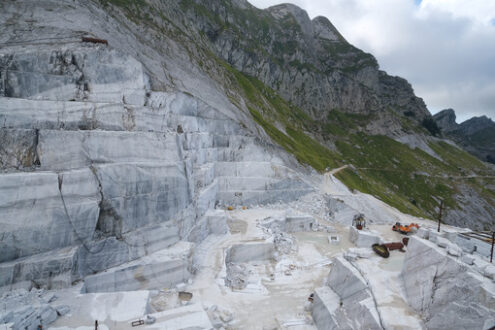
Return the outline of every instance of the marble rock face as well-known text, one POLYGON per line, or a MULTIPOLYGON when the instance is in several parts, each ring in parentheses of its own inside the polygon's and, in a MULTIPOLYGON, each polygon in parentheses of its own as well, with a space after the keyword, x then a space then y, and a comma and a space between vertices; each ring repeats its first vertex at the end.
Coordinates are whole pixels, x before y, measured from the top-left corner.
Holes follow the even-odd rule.
MULTIPOLYGON (((29 289, 34 284, 60 288, 89 275, 95 276, 87 281, 89 290, 100 291, 139 288, 131 281, 133 268, 98 277, 100 272, 131 262, 187 239, 199 243, 211 234, 225 234, 228 230, 225 215, 213 210, 220 202, 235 205, 259 204, 282 200, 292 200, 313 190, 286 163, 278 150, 260 140, 239 121, 247 121, 232 104, 225 108, 177 90, 151 91, 148 75, 140 62, 128 54, 108 46, 74 43, 65 45, 44 45, 33 47, 5 47, 0 50, 1 85, 0 90, 0 136, 2 143, 0 150, 0 286, 7 289, 19 286, 29 289)), ((140 265, 147 279, 175 268, 185 280, 191 259, 179 257, 170 261, 140 265)))
POLYGON ((350 262, 341 257, 337 257, 333 259, 332 269, 327 279, 327 286, 315 289, 315 294, 312 312, 313 318, 318 329, 382 329, 375 303, 365 280, 359 272, 354 268, 350 262))
POLYGON ((97 181, 90 169, 86 168, 61 173, 47 172, 21 173, 12 173, 1 175, 0 184, 0 215, 2 226, 2 233, 0 262, 10 261, 17 258, 24 257, 76 244, 82 244, 92 238, 98 220, 100 196, 97 181))
POLYGON ((491 279, 476 272, 474 268, 460 258, 448 254, 448 250, 428 241, 415 237, 411 237, 409 242, 401 275, 404 281, 404 286, 408 304, 422 315, 425 324, 428 328, 437 329, 451 327, 454 323, 458 328, 467 329, 483 329, 492 327, 495 323, 494 313, 495 309, 495 284, 491 279))
POLYGON ((141 63, 130 57, 113 50, 104 49, 97 47, 86 47, 82 45, 64 49, 53 49, 49 47, 39 46, 29 51, 21 51, 13 53, 5 53, 0 56, 0 65, 6 72, 4 85, 3 96, 8 97, 39 100, 75 100, 86 99, 99 102, 125 103, 143 105, 145 99, 144 97, 149 84, 147 77, 143 72, 141 63))
POLYGON ((119 266, 94 275, 87 276, 84 281, 84 292, 106 292, 169 288, 181 283, 187 282, 191 275, 188 269, 189 261, 192 251, 192 245, 184 242, 182 242, 171 247, 167 250, 162 250, 146 256, 138 260, 123 264, 119 266))

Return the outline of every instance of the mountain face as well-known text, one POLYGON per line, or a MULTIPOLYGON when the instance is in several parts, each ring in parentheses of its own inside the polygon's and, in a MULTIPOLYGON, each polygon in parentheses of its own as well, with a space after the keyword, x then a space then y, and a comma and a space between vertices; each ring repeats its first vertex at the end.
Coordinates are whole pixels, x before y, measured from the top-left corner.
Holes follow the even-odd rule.
POLYGON ((370 122, 376 121, 383 123, 383 117, 394 118, 387 111, 403 116, 407 116, 419 123, 430 115, 422 99, 415 96, 409 83, 403 79, 390 76, 379 70, 377 62, 373 56, 358 49, 347 42, 326 17, 317 17, 311 20, 306 12, 295 5, 283 4, 260 10, 246 2, 210 1, 181 1, 180 6, 185 12, 190 23, 202 34, 206 35, 210 46, 217 55, 239 71, 256 78, 277 92, 283 99, 305 111, 312 119, 327 122, 332 109, 347 113, 370 115, 367 130, 374 133, 399 134, 403 127, 398 123, 383 129, 383 125, 374 125, 370 122))
POLYGON ((474 117, 459 124, 455 123, 455 112, 451 108, 440 112, 434 115, 434 118, 438 126, 441 128, 445 135, 460 145, 466 150, 483 161, 495 163, 495 123, 489 118, 485 116, 478 117, 474 117))
POLYGON ((458 129, 458 125, 456 122, 456 118, 455 111, 452 109, 446 109, 439 112, 433 116, 437 124, 441 129, 444 132, 449 132, 454 131, 458 129))
MULTIPOLYGON (((203 1, 65 0, 22 0, 0 2, 0 221, 1 225, 0 286, 35 280, 41 285, 56 276, 53 286, 66 286, 82 278, 169 247, 182 240, 200 243, 210 234, 224 232, 225 226, 218 225, 215 206, 256 205, 280 201, 289 202, 314 191, 308 180, 322 180, 321 174, 332 168, 344 168, 334 175, 350 189, 370 194, 401 211, 417 216, 435 218, 442 199, 445 206, 443 222, 478 229, 490 229, 495 211, 495 197, 492 170, 451 143, 433 136, 427 125, 432 119, 422 100, 415 96, 409 82, 379 70, 375 58, 350 45, 327 19, 318 17, 311 20, 305 12, 292 5, 280 5, 262 11, 241 0, 203 1)), ((170 259, 178 264, 175 275, 186 282, 191 266, 173 254, 170 259)), ((327 196, 329 205, 338 201, 327 196)))

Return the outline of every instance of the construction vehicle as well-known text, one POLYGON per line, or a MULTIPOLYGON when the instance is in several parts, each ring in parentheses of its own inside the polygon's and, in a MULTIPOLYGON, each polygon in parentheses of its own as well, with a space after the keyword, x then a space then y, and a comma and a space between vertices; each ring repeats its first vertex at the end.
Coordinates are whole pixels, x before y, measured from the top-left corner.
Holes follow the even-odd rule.
POLYGON ((396 223, 392 228, 393 231, 397 231, 401 233, 402 234, 407 235, 412 232, 417 231, 415 230, 419 229, 419 225, 415 223, 412 223, 406 226, 401 225, 401 223, 397 222, 396 223))
POLYGON ((389 249, 388 249, 386 245, 382 244, 373 244, 372 247, 373 251, 384 258, 388 258, 390 255, 389 249))
POLYGON ((400 242, 390 242, 392 243, 388 243, 382 244, 390 251, 397 250, 401 250, 399 251, 404 252, 404 244, 400 242))
POLYGON ((364 217, 364 214, 356 214, 353 219, 352 226, 356 227, 358 230, 362 230, 366 225, 366 221, 364 217))

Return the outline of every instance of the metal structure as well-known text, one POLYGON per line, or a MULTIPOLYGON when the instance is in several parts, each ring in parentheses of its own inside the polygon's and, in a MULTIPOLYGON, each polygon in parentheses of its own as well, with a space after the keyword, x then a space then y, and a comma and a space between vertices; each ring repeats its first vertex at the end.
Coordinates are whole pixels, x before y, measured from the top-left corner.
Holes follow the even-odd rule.
POLYGON ((366 221, 364 217, 364 214, 357 214, 359 215, 355 215, 353 219, 352 225, 358 229, 359 230, 361 230, 366 227, 366 221))
POLYGON ((441 222, 442 214, 444 203, 444 202, 445 201, 441 200, 439 213, 438 222, 438 227, 437 232, 440 232, 440 228, 441 222))

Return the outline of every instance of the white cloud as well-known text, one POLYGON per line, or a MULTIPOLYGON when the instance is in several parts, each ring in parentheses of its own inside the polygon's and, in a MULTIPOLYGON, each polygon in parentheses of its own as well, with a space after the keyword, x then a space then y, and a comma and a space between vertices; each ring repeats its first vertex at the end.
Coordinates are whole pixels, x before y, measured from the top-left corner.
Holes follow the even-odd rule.
MULTIPOLYGON (((495 0, 424 0, 418 5, 412 0, 295 0, 289 1, 307 10, 311 17, 322 15, 329 18, 349 42, 376 56, 381 67, 390 74, 402 76, 410 81, 419 97, 423 97, 432 113, 445 108, 455 108, 459 121, 467 119, 471 116, 484 114, 495 119, 495 26, 493 22, 495 15, 495 0)), ((256 7, 265 8, 280 2, 275 0, 250 0, 256 7)))

